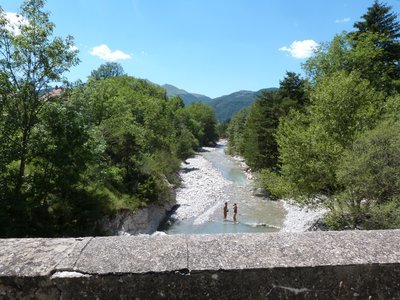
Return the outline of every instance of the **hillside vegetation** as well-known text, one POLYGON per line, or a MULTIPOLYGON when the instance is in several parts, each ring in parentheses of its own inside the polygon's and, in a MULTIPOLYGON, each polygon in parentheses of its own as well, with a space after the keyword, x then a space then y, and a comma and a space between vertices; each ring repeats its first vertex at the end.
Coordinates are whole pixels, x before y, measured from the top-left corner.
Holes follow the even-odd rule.
POLYGON ((400 25, 395 14, 388 5, 376 1, 354 26, 353 32, 337 34, 329 43, 323 44, 303 66, 307 75, 305 79, 289 71, 281 82, 279 92, 263 92, 251 107, 236 114, 232 119, 228 128, 229 148, 231 153, 243 155, 249 165, 260 173, 261 184, 276 198, 292 198, 301 203, 313 204, 317 202, 325 205, 330 211, 324 222, 332 229, 359 228, 363 229, 400 228, 400 150, 399 146, 400 106, 400 25))
POLYGON ((51 83, 63 80, 63 73, 78 62, 71 37, 64 38, 52 37, 54 25, 48 21, 49 14, 44 11, 44 1, 25 1, 20 14, 30 22, 20 25, 21 34, 17 35, 4 26, 8 22, 2 10, 0 17, 0 150, 0 237, 50 236, 76 236, 101 234, 96 227, 97 221, 120 210, 133 210, 151 203, 168 200, 169 194, 169 185, 178 183, 177 173, 181 161, 192 155, 199 146, 213 144, 217 138, 215 128, 216 122, 213 110, 202 103, 185 107, 180 98, 167 99, 165 89, 145 81, 125 75, 121 66, 115 63, 108 63, 93 71, 86 83, 67 84, 61 89, 49 93, 51 83))
POLYGON ((276 91, 277 88, 262 89, 258 91, 248 91, 244 90, 232 93, 228 95, 221 96, 213 99, 203 95, 191 93, 184 90, 168 84, 162 85, 167 91, 167 95, 169 98, 179 96, 183 101, 185 105, 187 105, 198 102, 204 103, 210 105, 214 109, 216 116, 217 120, 222 123, 229 121, 233 115, 242 109, 247 107, 251 105, 256 99, 258 95, 265 91, 276 91))
POLYGON ((265 89, 254 92, 252 91, 240 91, 227 95, 216 98, 209 102, 208 103, 214 110, 216 114, 217 120, 220 122, 224 122, 230 120, 234 114, 242 109, 247 107, 251 105, 256 99, 258 95, 265 91, 272 91, 277 89, 271 88, 265 89))
POLYGON ((193 103, 200 102, 207 103, 211 101, 212 99, 204 95, 187 92, 186 90, 180 89, 172 85, 168 84, 165 84, 161 86, 166 90, 167 94, 167 97, 171 98, 176 97, 180 97, 185 105, 189 105, 193 103))

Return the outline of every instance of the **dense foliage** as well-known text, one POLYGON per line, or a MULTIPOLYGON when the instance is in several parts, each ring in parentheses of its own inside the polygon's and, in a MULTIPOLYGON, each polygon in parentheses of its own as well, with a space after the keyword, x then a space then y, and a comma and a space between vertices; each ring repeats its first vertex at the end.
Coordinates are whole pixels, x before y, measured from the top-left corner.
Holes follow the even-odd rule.
POLYGON ((232 118, 233 115, 240 110, 249 106, 254 102, 257 96, 261 94, 262 90, 254 92, 250 91, 240 91, 227 95, 215 98, 208 102, 209 105, 215 109, 216 115, 218 121, 223 122, 232 118))
POLYGON ((306 100, 306 81, 301 79, 299 75, 292 72, 287 72, 286 76, 280 83, 280 89, 277 91, 264 90, 257 98, 252 106, 241 111, 233 117, 227 130, 229 141, 229 150, 231 154, 238 154, 243 156, 251 168, 258 170, 265 168, 269 168, 274 169, 278 168, 278 149, 276 141, 274 137, 279 124, 280 117, 286 116, 290 109, 301 106, 306 100))
POLYGON ((116 77, 125 75, 124 71, 121 65, 117 63, 113 62, 108 62, 106 63, 101 65, 97 70, 93 70, 91 73, 90 77, 95 80, 99 80, 104 79, 111 77, 116 77))
POLYGON ((17 31, 9 29, 8 22, 2 10, 0 20, 0 236, 72 236, 101 233, 96 227, 98 220, 121 209, 133 210, 149 203, 166 200, 170 197, 169 185, 178 183, 177 172, 181 160, 188 158, 199 146, 212 144, 217 140, 215 115, 210 107, 200 104, 185 107, 179 98, 167 99, 165 89, 148 82, 125 75, 121 66, 117 64, 105 64, 94 70, 86 83, 66 84, 60 93, 54 93, 50 87, 51 83, 63 81, 63 73, 78 62, 71 37, 64 39, 52 36, 54 25, 48 20, 48 13, 43 12, 44 0, 27 0, 21 8, 20 15, 25 21, 20 23, 17 31))
POLYGON ((400 149, 398 144, 400 107, 399 83, 400 73, 400 26, 396 15, 389 6, 376 1, 355 25, 355 31, 338 35, 329 43, 322 45, 304 65, 308 80, 302 80, 289 71, 281 83, 279 92, 274 95, 264 95, 257 100, 247 113, 243 112, 234 116, 228 129, 230 151, 244 156, 251 167, 260 171, 260 180, 273 197, 290 197, 304 203, 314 203, 317 199, 331 209, 325 221, 333 229, 354 228, 398 228, 400 224, 399 215, 400 211, 399 196, 400 149))

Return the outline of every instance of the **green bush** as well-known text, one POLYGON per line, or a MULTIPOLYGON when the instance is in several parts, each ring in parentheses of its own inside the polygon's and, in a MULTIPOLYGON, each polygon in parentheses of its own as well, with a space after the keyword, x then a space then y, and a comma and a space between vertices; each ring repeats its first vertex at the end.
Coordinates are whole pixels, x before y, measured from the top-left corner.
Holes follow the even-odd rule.
POLYGON ((294 196, 294 192, 295 188, 289 185, 289 183, 284 180, 284 178, 277 173, 271 170, 267 169, 263 169, 260 173, 258 180, 260 181, 261 186, 265 188, 269 192, 271 199, 288 198, 294 196))
POLYGON ((357 137, 352 146, 344 152, 337 169, 337 177, 342 190, 333 197, 331 214, 327 218, 327 223, 334 229, 349 228, 377 229, 390 228, 397 228, 399 224, 400 174, 400 124, 383 121, 375 129, 367 131, 357 137))
POLYGON ((361 202, 359 206, 355 204, 351 197, 342 195, 334 200, 333 209, 326 215, 324 220, 330 229, 336 230, 351 229, 364 229, 368 230, 385 229, 391 229, 400 228, 400 203, 399 199, 394 199, 383 204, 369 203, 365 201, 361 202))

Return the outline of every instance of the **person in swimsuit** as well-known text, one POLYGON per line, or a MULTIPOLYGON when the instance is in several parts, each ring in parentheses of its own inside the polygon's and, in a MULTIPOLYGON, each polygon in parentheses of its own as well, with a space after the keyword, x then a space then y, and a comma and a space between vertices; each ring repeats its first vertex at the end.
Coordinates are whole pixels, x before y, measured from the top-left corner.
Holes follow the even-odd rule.
POLYGON ((224 220, 228 219, 227 218, 227 214, 229 210, 228 209, 228 204, 229 203, 225 202, 223 210, 224 216, 224 220))
POLYGON ((233 221, 236 222, 237 209, 237 205, 235 202, 233 205, 233 221))

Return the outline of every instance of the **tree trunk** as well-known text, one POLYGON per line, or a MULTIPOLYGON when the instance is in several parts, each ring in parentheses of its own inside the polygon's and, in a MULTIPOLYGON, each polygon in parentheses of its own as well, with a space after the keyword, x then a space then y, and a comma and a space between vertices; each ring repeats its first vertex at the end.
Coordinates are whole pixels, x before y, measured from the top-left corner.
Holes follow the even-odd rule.
POLYGON ((23 132, 22 141, 22 147, 21 151, 20 160, 19 171, 16 184, 15 190, 18 197, 20 200, 22 193, 22 187, 24 179, 25 173, 26 163, 26 159, 28 144, 28 130, 24 130, 23 132))

